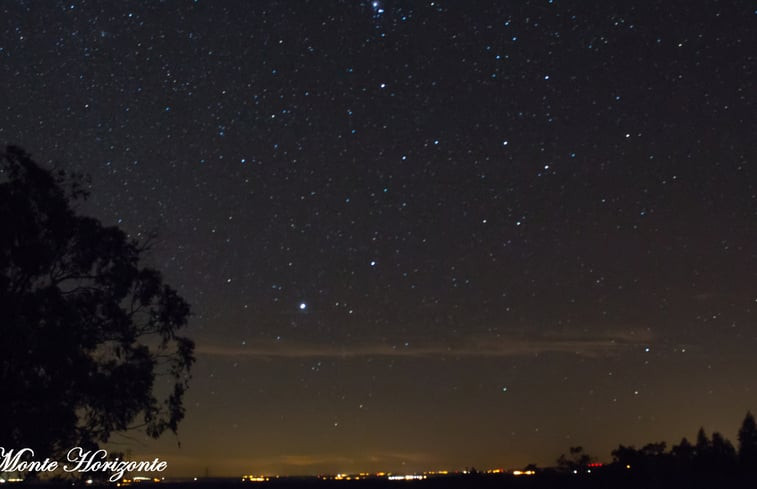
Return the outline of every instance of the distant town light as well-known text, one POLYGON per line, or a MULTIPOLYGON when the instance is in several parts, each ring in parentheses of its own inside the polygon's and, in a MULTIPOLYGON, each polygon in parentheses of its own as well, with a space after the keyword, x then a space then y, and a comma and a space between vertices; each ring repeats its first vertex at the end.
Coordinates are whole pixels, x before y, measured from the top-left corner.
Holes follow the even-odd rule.
POLYGON ((245 475, 241 478, 243 482, 266 482, 270 480, 270 477, 251 475, 245 475))

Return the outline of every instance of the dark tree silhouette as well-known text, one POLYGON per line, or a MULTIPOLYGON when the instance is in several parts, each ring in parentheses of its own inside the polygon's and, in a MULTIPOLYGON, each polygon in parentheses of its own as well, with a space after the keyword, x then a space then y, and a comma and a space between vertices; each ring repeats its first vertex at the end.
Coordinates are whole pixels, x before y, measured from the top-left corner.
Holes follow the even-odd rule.
POLYGON ((725 438, 720 432, 714 432, 712 436, 712 462, 714 467, 718 470, 729 470, 735 467, 737 459, 736 455, 736 451, 730 441, 725 438))
POLYGON ((611 452, 614 462, 625 467, 632 467, 637 468, 642 456, 633 446, 625 446, 621 444, 619 447, 611 452))
POLYGON ((42 169, 20 148, 10 147, 0 155, 0 330, 0 382, 3 392, 0 404, 0 446, 33 448, 39 456, 54 456, 74 446, 94 446, 109 439, 113 433, 136 428, 155 438, 167 430, 175 431, 184 414, 182 402, 193 360, 193 341, 176 334, 186 324, 190 307, 174 290, 163 283, 160 272, 139 265, 147 247, 131 240, 117 227, 104 227, 98 220, 78 215, 72 206, 88 196, 81 179, 42 169))
POLYGON ((583 447, 579 446, 569 447, 570 458, 563 454, 561 454, 557 461, 559 468, 566 471, 580 470, 586 467, 594 459, 584 451, 583 447))
POLYGON ((694 450, 695 454, 694 458, 695 468, 699 471, 703 471, 707 472, 732 470, 736 464, 736 452, 732 444, 723 435, 718 432, 714 432, 710 440, 702 427, 697 433, 697 441, 694 450))
POLYGON ((643 447, 642 446, 641 452, 642 456, 650 458, 653 457, 660 457, 665 454, 666 446, 666 442, 662 441, 662 442, 653 443, 649 443, 643 447))
POLYGON ((739 446, 738 453, 739 461, 742 467, 749 471, 757 471, 757 425, 754 417, 751 412, 747 412, 738 433, 739 446))
POLYGON ((712 435, 712 452, 716 460, 720 462, 729 464, 736 461, 736 451, 730 441, 729 441, 720 433, 716 431, 712 435))
POLYGON ((694 459, 695 453, 695 447, 690 443, 686 437, 683 437, 678 445, 673 446, 671 449, 671 454, 677 462, 678 467, 688 468, 694 459))
POLYGON ((695 451, 697 456, 701 456, 705 455, 709 453, 711 449, 711 443, 703 427, 701 427, 697 433, 697 437, 695 447, 695 451))
POLYGON ((647 477, 651 474, 665 472, 670 464, 671 456, 665 452, 666 448, 666 442, 658 442, 656 443, 650 443, 638 450, 631 446, 618 445, 620 446, 611 452, 615 464, 621 467, 629 470, 633 470, 633 474, 640 474, 647 477))
MULTIPOLYGON (((739 458, 731 442, 718 432, 713 432, 712 439, 708 437, 703 427, 698 430, 695 446, 684 437, 667 452, 665 442, 649 443, 638 449, 620 444, 612 453, 613 463, 592 472, 590 476, 604 478, 598 485, 585 487, 647 487, 652 488, 675 487, 707 488, 714 487, 757 487, 757 428, 754 417, 748 412, 739 431, 739 458)), ((563 454, 557 462, 563 473, 581 467, 581 462, 587 463, 589 459, 583 459, 582 447, 570 447, 571 458, 563 454)), ((585 473, 580 470, 575 473, 585 473)))

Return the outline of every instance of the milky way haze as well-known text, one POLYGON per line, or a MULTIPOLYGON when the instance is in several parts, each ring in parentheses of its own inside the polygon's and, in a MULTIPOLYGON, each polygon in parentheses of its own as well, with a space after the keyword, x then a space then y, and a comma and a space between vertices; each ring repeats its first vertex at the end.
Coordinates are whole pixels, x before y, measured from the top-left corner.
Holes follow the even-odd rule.
POLYGON ((189 333, 197 342, 198 361, 178 439, 121 441, 133 455, 165 458, 173 475, 407 470, 511 467, 529 463, 550 464, 572 444, 607 459, 613 446, 692 437, 701 424, 732 439, 746 409, 757 409, 757 254, 757 204, 754 3, 743 1, 552 1, 172 1, 76 1, 4 1, 0 7, 0 143, 24 146, 37 160, 92 175, 91 199, 80 209, 139 237, 156 230, 161 237, 149 259, 194 307, 189 333))

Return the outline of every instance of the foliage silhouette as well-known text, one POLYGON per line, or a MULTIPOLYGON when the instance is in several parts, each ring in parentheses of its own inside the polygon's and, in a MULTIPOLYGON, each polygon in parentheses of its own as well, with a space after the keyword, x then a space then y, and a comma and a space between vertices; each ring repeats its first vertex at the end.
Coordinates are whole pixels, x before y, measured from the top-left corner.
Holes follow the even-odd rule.
POLYGON ((712 438, 711 456, 712 464, 716 470, 731 470, 736 467, 737 462, 736 451, 730 441, 727 440, 723 435, 718 432, 714 432, 712 438))
POLYGON ((567 472, 580 471, 586 468, 593 459, 589 454, 585 453, 583 447, 579 446, 568 447, 570 456, 568 458, 565 454, 561 454, 557 461, 558 467, 562 470, 567 472))
POLYGON ((676 462, 676 467, 679 471, 691 469, 694 459, 696 451, 694 446, 690 443, 686 437, 683 437, 678 445, 673 446, 671 449, 671 455, 676 462))
POLYGON ((757 487, 757 429, 752 413, 747 413, 739 433, 739 452, 720 432, 713 432, 712 439, 708 437, 703 427, 698 430, 695 445, 684 438, 667 452, 665 442, 650 443, 639 449, 629 446, 620 445, 612 452, 613 462, 599 470, 604 483, 611 483, 613 487, 693 487, 757 487))
POLYGON ((742 467, 747 468, 752 471, 757 471, 757 427, 754 417, 751 412, 747 412, 738 433, 739 446, 738 453, 739 461, 742 467))
POLYGON ((56 456, 75 446, 92 447, 109 440, 112 434, 130 429, 143 430, 153 438, 168 430, 175 432, 184 412, 182 401, 190 376, 194 345, 191 340, 176 333, 186 325, 190 307, 172 288, 164 284, 160 272, 139 265, 148 247, 130 239, 119 228, 103 226, 98 220, 78 215, 72 207, 87 197, 83 177, 69 177, 63 172, 53 173, 39 166, 21 148, 9 147, 0 156, 0 314, 0 385, 4 386, 0 408, 0 447, 32 447, 38 456, 56 456))

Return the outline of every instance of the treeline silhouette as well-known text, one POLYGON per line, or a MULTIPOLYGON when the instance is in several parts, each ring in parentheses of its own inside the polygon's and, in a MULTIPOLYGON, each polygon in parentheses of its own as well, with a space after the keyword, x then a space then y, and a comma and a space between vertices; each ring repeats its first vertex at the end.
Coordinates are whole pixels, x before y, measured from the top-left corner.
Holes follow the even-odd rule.
POLYGON ((595 458, 585 453, 582 447, 570 447, 568 455, 563 454, 557 461, 559 471, 565 474, 585 478, 593 474, 606 482, 611 480, 623 487, 680 487, 672 482, 686 484, 681 487, 707 487, 716 481, 733 483, 727 487, 757 487, 757 425, 751 412, 747 412, 738 432, 738 443, 737 448, 719 432, 715 432, 709 438, 704 428, 700 428, 693 443, 685 437, 677 444, 667 449, 667 443, 663 441, 646 444, 640 448, 622 445, 611 452, 614 461, 608 465, 597 464, 595 458))

